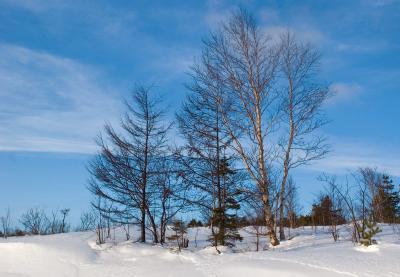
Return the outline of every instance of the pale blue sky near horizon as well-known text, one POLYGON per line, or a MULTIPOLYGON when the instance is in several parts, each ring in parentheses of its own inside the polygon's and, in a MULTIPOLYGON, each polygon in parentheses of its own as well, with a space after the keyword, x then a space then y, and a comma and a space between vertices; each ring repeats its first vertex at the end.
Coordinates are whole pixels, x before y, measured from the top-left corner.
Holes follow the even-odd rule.
POLYGON ((188 80, 187 71, 202 49, 201 40, 234 10, 241 6, 253 13, 262 29, 274 36, 287 29, 292 30, 301 40, 311 42, 321 53, 321 80, 326 82, 338 93, 325 106, 328 118, 333 121, 322 129, 334 150, 327 158, 302 169, 296 170, 296 181, 300 187, 303 206, 307 209, 322 186, 315 178, 323 172, 341 175, 362 166, 375 167, 392 175, 398 182, 400 175, 400 91, 400 4, 399 0, 310 1, 226 1, 222 0, 198 1, 125 1, 0 0, 0 216, 8 206, 16 217, 29 207, 38 206, 51 210, 70 206, 73 220, 77 222, 80 212, 89 207, 90 196, 86 189, 87 174, 85 165, 96 150, 94 140, 105 121, 116 123, 122 110, 122 98, 127 96, 135 84, 155 85, 155 90, 164 94, 172 115, 185 96, 184 83, 188 80))

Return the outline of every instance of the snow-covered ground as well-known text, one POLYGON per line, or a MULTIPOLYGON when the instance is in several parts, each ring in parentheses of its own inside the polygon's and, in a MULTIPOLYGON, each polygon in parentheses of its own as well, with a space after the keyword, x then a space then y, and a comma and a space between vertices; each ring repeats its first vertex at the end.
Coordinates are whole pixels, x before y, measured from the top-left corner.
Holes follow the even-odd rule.
POLYGON ((348 233, 345 226, 341 226, 342 239, 338 242, 334 243, 327 229, 320 228, 315 232, 309 228, 292 230, 293 238, 274 248, 267 248, 267 241, 263 240, 260 246, 268 250, 255 252, 255 238, 250 228, 241 230, 244 240, 233 252, 222 249, 222 254, 217 254, 214 248, 208 246, 207 237, 209 232, 208 228, 193 228, 189 230, 190 247, 179 253, 166 246, 135 243, 131 241, 123 241, 124 233, 116 229, 114 241, 101 246, 96 245, 94 233, 90 232, 81 232, 55 235, 12 238, 0 241, 0 277, 33 276, 38 277, 81 276, 107 277, 136 276, 188 276, 192 277, 205 276, 307 276, 400 276, 400 236, 395 234, 391 226, 381 226, 383 232, 377 235, 378 245, 367 247, 357 246, 347 239, 348 233), (197 243, 197 248, 195 244, 195 236, 197 243))

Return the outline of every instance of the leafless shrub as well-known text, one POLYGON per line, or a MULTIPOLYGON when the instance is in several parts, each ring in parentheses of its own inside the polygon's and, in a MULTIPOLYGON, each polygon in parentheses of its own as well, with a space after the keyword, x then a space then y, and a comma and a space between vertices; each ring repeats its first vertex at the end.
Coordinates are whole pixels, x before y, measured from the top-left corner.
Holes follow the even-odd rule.
POLYGON ((3 237, 6 239, 10 235, 11 231, 11 215, 10 210, 8 207, 4 216, 1 216, 0 221, 1 221, 3 237))
POLYGON ((22 215, 20 221, 21 223, 24 227, 26 231, 27 232, 34 235, 42 234, 47 234, 49 230, 49 220, 44 211, 45 210, 35 207, 37 208, 32 208, 22 215))

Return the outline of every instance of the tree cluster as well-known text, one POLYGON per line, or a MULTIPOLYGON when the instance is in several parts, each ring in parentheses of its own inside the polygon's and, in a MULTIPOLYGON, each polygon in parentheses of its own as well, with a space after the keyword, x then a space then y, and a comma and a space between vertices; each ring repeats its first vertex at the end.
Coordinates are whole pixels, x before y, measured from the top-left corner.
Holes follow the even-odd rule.
POLYGON ((43 235, 50 234, 63 233, 68 232, 70 227, 66 220, 69 213, 70 209, 64 209, 52 211, 50 215, 46 214, 44 210, 39 208, 31 208, 21 216, 20 223, 24 226, 26 233, 34 235, 43 235))
POLYGON ((188 94, 181 108, 176 114, 177 129, 172 129, 158 100, 152 94, 149 88, 139 87, 134 91, 132 100, 126 101, 127 112, 122 118, 119 128, 107 124, 97 141, 100 151, 89 167, 92 178, 88 187, 96 199, 92 204, 104 218, 123 224, 136 224, 140 226, 142 243, 146 241, 146 231, 151 231, 153 243, 165 242, 167 226, 176 215, 184 211, 199 211, 209 224, 212 232, 210 239, 213 245, 232 245, 241 238, 237 230, 239 224, 238 215, 242 210, 253 210, 252 214, 261 216, 272 245, 279 245, 279 239, 285 239, 284 226, 287 221, 294 227, 295 206, 290 195, 290 182, 292 169, 324 157, 328 150, 325 139, 316 132, 325 122, 321 108, 331 92, 318 81, 319 54, 313 47, 300 41, 290 32, 283 32, 278 39, 273 39, 258 26, 254 18, 243 9, 235 13, 203 42, 203 51, 197 62, 191 67, 190 80, 187 84, 188 94), (182 145, 171 147, 168 133, 174 130, 183 138, 182 145))
POLYGON ((20 216, 19 223, 23 226, 24 230, 12 226, 12 221, 10 209, 7 209, 4 215, 0 216, 0 227, 1 225, 0 233, 5 239, 10 236, 23 236, 27 234, 34 235, 45 235, 50 234, 65 233, 70 231, 70 225, 67 220, 70 209, 66 209, 54 210, 47 214, 43 209, 36 207, 30 209, 20 216))
POLYGON ((339 220, 345 222, 349 222, 352 224, 353 240, 364 244, 371 244, 373 235, 377 234, 379 230, 376 226, 377 223, 399 224, 400 220, 400 188, 396 189, 390 177, 386 174, 381 173, 372 168, 361 168, 354 172, 351 177, 354 182, 349 182, 349 178, 346 178, 346 182, 342 184, 334 177, 324 176, 320 179, 327 184, 327 190, 331 193, 322 200, 320 205, 314 205, 311 217, 313 225, 320 223, 334 226, 341 223, 338 221, 334 223, 327 221, 329 210, 333 210, 329 206, 337 207, 332 211, 338 211, 340 215, 339 220), (326 209, 323 208, 322 202, 325 202, 326 209))

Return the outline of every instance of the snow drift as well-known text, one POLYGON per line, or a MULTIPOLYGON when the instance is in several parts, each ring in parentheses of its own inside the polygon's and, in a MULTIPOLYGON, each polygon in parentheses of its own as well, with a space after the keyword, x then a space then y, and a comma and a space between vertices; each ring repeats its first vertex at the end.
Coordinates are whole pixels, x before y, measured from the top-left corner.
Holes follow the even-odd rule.
MULTIPOLYGON (((255 237, 247 230, 242 228, 241 233, 244 239, 234 250, 223 249, 219 256, 213 247, 208 247, 207 237, 210 231, 206 228, 193 228, 189 230, 190 247, 178 253, 167 246, 135 243, 123 240, 124 234, 116 228, 115 235, 106 245, 98 246, 95 242, 95 235, 90 232, 81 232, 55 235, 12 238, 0 241, 0 277, 30 276, 45 277, 66 276, 64 277, 108 276, 188 276, 192 277, 203 276, 319 276, 400 276, 400 243, 399 236, 393 233, 392 226, 381 226, 383 232, 376 236, 379 244, 369 248, 355 245, 345 237, 346 227, 342 227, 343 239, 334 243, 327 228, 323 231, 322 226, 315 232, 309 228, 293 230, 293 239, 281 243, 278 247, 268 249, 264 251, 255 252, 255 237)), ((267 240, 262 240, 262 247, 267 248, 267 240)))

